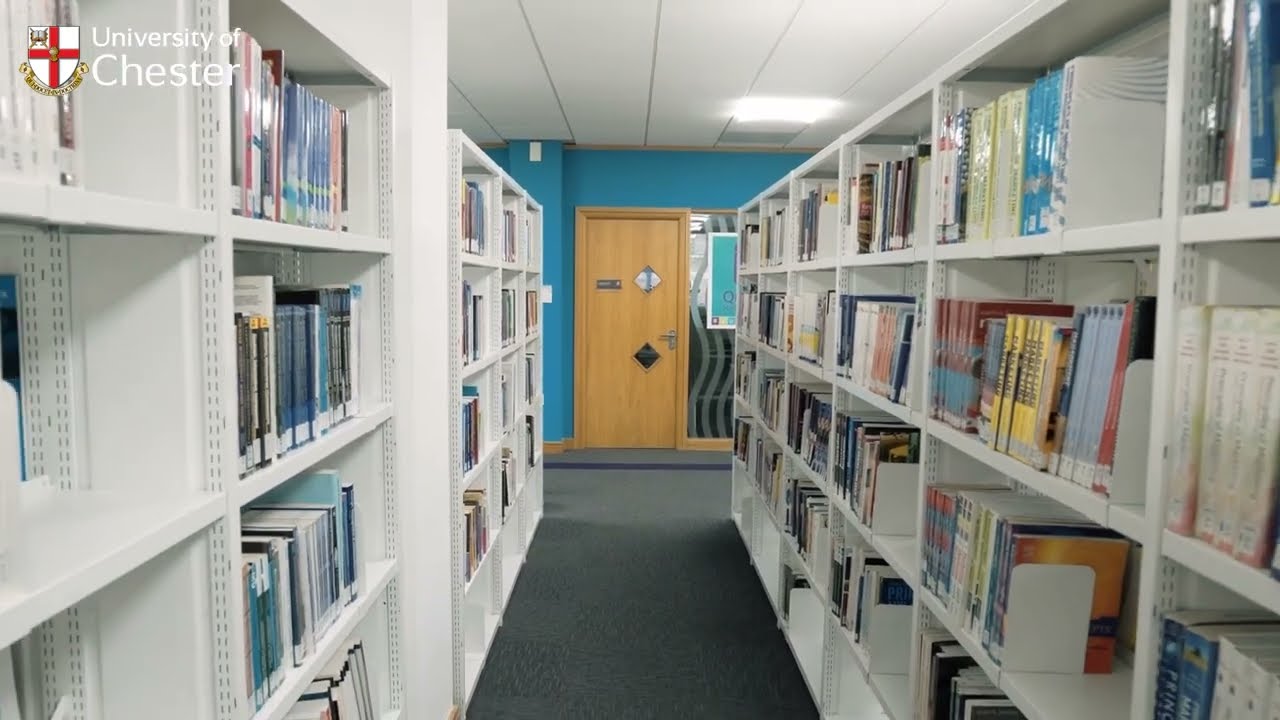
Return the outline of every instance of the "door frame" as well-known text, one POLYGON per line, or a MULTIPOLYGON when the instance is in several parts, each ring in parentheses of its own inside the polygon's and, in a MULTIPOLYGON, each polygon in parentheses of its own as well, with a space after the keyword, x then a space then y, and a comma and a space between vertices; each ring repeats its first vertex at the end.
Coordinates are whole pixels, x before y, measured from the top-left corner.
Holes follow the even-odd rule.
POLYGON ((577 207, 575 213, 575 231, 573 244, 575 260, 574 283, 575 292, 574 313, 574 395, 573 448, 588 448, 588 431, 584 423, 586 400, 585 396, 586 366, 584 338, 586 331, 586 311, 589 294, 589 282, 587 276, 587 221, 593 219, 678 220, 680 225, 677 251, 678 265, 674 281, 676 287, 681 289, 677 297, 677 330, 681 339, 677 345, 675 362, 677 366, 675 449, 689 449, 688 426, 688 378, 686 329, 689 313, 688 275, 689 255, 689 228, 691 209, 685 208, 577 207))

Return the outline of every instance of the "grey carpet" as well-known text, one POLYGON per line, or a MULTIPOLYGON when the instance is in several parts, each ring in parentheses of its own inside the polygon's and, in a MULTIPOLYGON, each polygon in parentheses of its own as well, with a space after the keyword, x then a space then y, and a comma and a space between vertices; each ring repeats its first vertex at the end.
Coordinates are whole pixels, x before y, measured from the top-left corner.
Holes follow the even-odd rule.
MULTIPOLYGON (((548 469, 544 479, 544 515, 466 716, 470 720, 814 720, 819 717, 732 521, 728 518, 729 473, 702 470, 548 469)), ((595 452, 558 455, 603 463, 622 456, 641 463, 670 460, 672 456, 639 451, 595 452)), ((724 463, 726 454, 695 453, 685 460, 724 463)))

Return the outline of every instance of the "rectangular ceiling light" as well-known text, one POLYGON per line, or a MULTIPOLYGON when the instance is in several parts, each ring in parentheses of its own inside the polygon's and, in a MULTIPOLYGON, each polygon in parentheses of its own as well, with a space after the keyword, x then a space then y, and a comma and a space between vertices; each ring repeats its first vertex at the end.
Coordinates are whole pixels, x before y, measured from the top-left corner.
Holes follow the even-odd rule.
POLYGON ((778 98, 746 97, 739 100, 734 111, 734 119, 744 122, 753 122, 766 121, 808 124, 824 118, 832 112, 837 105, 837 101, 828 99, 778 98))

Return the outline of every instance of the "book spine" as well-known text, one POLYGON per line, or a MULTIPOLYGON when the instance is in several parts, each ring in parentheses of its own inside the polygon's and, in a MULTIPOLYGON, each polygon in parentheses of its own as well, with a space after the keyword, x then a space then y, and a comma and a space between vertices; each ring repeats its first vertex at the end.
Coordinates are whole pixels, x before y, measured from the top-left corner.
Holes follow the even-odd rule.
POLYGON ((1240 472, 1249 465, 1245 457, 1247 451, 1247 425, 1254 420, 1245 413, 1250 396, 1256 390, 1254 368, 1259 313, 1254 308, 1242 308, 1233 313, 1232 336, 1229 365, 1230 369, 1229 381, 1232 400, 1226 423, 1226 449, 1220 460, 1216 480, 1217 504, 1219 508, 1217 527, 1214 534, 1214 545, 1226 553, 1233 553, 1241 509, 1243 479, 1240 472))
POLYGON ((1167 528, 1176 533, 1186 536, 1194 534, 1197 511, 1198 484, 1200 475, 1201 447, 1205 408, 1205 388, 1209 339, 1209 308, 1202 306, 1191 306, 1180 309, 1177 321, 1178 346, 1174 369, 1174 438, 1172 443, 1170 463, 1171 475, 1166 521, 1167 528))
POLYGON ((1248 204, 1255 207, 1271 204, 1272 182, 1276 172, 1276 120, 1273 78, 1274 54, 1279 50, 1271 45, 1271 24, 1280 19, 1272 17, 1273 0, 1246 0, 1246 34, 1249 93, 1250 165, 1248 193, 1248 204))
POLYGON ((1253 567, 1264 567, 1270 564, 1271 558, 1277 472, 1280 468, 1277 455, 1277 440, 1280 436, 1280 309, 1259 309, 1247 393, 1244 398, 1242 421, 1237 429, 1243 441, 1239 470, 1240 491, 1234 542, 1234 556, 1240 561, 1253 567))

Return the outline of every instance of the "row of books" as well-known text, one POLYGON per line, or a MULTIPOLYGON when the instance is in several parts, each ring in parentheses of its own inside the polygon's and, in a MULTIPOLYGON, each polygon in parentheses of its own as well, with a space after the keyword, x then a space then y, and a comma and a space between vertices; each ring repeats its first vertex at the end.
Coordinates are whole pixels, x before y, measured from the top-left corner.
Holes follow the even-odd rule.
POLYGON ((1167 75, 1166 59, 1107 56, 1080 56, 1037 80, 1032 86, 1011 91, 978 107, 966 107, 945 116, 938 130, 937 148, 942 193, 937 243, 945 244, 1041 234, 1067 227, 1084 227, 1151 218, 1159 215, 1167 75))
POLYGON ((18 307, 19 289, 18 275, 0 274, 0 376, 13 390, 17 397, 17 416, 19 469, 21 481, 26 479, 25 434, 21 400, 22 395, 21 346, 20 316, 18 307))
POLYGON ((348 202, 348 124, 346 111, 326 101, 296 81, 286 71, 283 50, 265 49, 248 33, 240 32, 232 52, 231 127, 235 129, 231 137, 232 209, 237 215, 331 230, 347 230, 348 202))
POLYGON ((790 537, 808 567, 816 569, 809 572, 816 588, 829 587, 832 558, 832 525, 840 519, 832 517, 831 503, 819 486, 809 480, 791 477, 786 477, 783 482, 782 493, 782 504, 777 513, 783 533, 790 537))
POLYGON ((1270 568, 1273 576, 1280 578, 1276 554, 1276 483, 1280 433, 1280 308, 1260 307, 1192 306, 1179 309, 1178 318, 1173 427, 1167 527, 1182 535, 1195 536, 1251 567, 1270 568))
MULTIPOLYGON (((502 289, 501 294, 501 313, 500 322, 502 346, 506 347, 515 342, 517 337, 517 324, 516 289, 502 289)), ((538 328, 538 309, 541 303, 538 291, 525 291, 525 301, 523 311, 525 334, 531 334, 536 332, 538 328)))
POLYGON ((902 159, 864 164, 860 172, 848 178, 849 215, 844 222, 855 229, 856 253, 861 254, 896 250, 917 246, 917 233, 928 228, 929 201, 931 197, 931 147, 927 143, 916 146, 915 154, 902 159))
POLYGON ((515 495, 516 486, 514 451, 509 447, 503 447, 500 462, 499 490, 501 502, 500 506, 501 510, 499 520, 504 523, 508 516, 512 500, 515 495))
POLYGON ((931 416, 963 431, 979 435, 992 449, 1104 495, 1110 492, 1121 404, 1127 370, 1135 361, 1153 358, 1156 298, 1143 295, 1128 302, 1075 306, 1035 300, 993 300, 946 298, 937 300, 931 397, 931 416))
POLYGON ((754 287, 744 288, 740 306, 744 313, 739 327, 746 328, 748 332, 754 330, 756 337, 767 345, 790 353, 790 336, 791 316, 788 306, 786 293, 760 291, 754 287))
POLYGON ((325 435, 332 426, 359 413, 360 286, 300 287, 275 287, 272 276, 238 276, 234 282, 238 415, 240 468, 242 475, 268 464, 281 455, 325 435))
POLYGON ((734 453, 746 466, 768 511, 775 519, 782 532, 790 537, 808 569, 806 573, 816 589, 825 594, 829 609, 858 643, 867 629, 873 607, 883 605, 912 605, 913 594, 909 584, 890 568, 883 558, 859 541, 818 485, 808 480, 785 476, 783 457, 767 438, 761 437, 750 419, 737 418, 735 427, 734 453))
POLYGON ((463 472, 467 472, 480 463, 485 444, 484 415, 479 387, 474 385, 463 385, 461 403, 462 468, 463 472))
POLYGON ((532 404, 535 395, 536 387, 534 377, 534 363, 537 357, 532 353, 526 353, 518 362, 523 379, 523 405, 520 409, 515 407, 515 392, 512 388, 512 383, 519 379, 517 365, 517 361, 513 360, 503 363, 499 379, 500 397, 501 427, 504 433, 511 428, 514 422, 516 412, 532 404))
POLYGON ((785 253, 784 243, 788 219, 787 209, 783 208, 762 209, 758 223, 745 223, 740 231, 738 261, 740 266, 747 267, 755 263, 762 267, 776 266, 783 264, 785 253))
POLYGON ((281 685, 288 669, 299 665, 316 652, 317 645, 339 617, 344 607, 359 595, 360 567, 356 528, 354 485, 332 470, 318 470, 295 478, 259 498, 241 513, 242 572, 244 604, 246 692, 255 709, 260 708, 281 685))
POLYGON ((946 629, 931 628, 921 631, 915 652, 917 667, 915 697, 919 699, 919 711, 916 716, 928 720, 1025 720, 1025 716, 1017 708, 991 681, 978 664, 946 629))
POLYGON ((1156 674, 1153 719, 1170 717, 1208 720, 1212 718, 1271 718, 1280 716, 1280 625, 1273 616, 1255 611, 1185 610, 1169 613, 1162 619, 1156 674))
POLYGON ((1196 8, 1208 16, 1213 35, 1207 47, 1208 67, 1202 68, 1208 84, 1203 112, 1193 109, 1200 121, 1196 130, 1203 133, 1202 157, 1190 166, 1198 168, 1201 176, 1194 178, 1196 211, 1222 210, 1231 205, 1263 206, 1280 204, 1280 133, 1277 129, 1280 100, 1277 90, 1277 71, 1280 66, 1280 9, 1273 0, 1212 0, 1196 8))
POLYGON ((525 290, 525 330, 526 334, 532 334, 538 331, 539 325, 539 317, 541 302, 540 293, 536 290, 525 290))
POLYGON ((469 581, 477 571, 488 550, 490 535, 487 492, 481 488, 470 488, 463 491, 464 542, 465 550, 463 559, 465 580, 469 581))
POLYGON ((750 419, 735 418, 735 456, 744 463, 762 501, 770 515, 776 519, 782 514, 784 505, 784 458, 779 448, 767 441, 750 419))
POLYGON ((839 232, 839 203, 838 186, 834 183, 818 183, 816 187, 809 188, 801 200, 799 210, 799 232, 796 242, 796 259, 801 262, 834 256, 837 248, 839 232))
POLYGON ((784 422, 783 414, 787 409, 787 387, 785 379, 785 371, 781 369, 767 368, 760 371, 757 383, 757 398, 759 403, 760 419, 770 428, 777 432, 784 422))
POLYGON ((376 693, 373 686, 365 656, 363 643, 358 637, 349 642, 345 652, 336 653, 329 664, 308 685, 286 716, 284 720, 377 720, 378 716, 373 699, 376 693))
POLYGON ((755 395, 755 375, 757 364, 756 351, 739 351, 735 359, 734 382, 734 390, 735 396, 751 403, 755 395))
POLYGON ((538 459, 535 439, 539 437, 536 416, 533 414, 526 414, 524 420, 524 446, 526 449, 526 466, 530 468, 534 467, 538 459))
POLYGON ((28 87, 19 66, 26 62, 28 48, 48 48, 48 35, 40 46, 30 33, 42 30, 42 25, 63 26, 79 31, 79 5, 77 0, 61 0, 39 3, 0 0, 0 34, 6 39, 0 71, 0 115, 0 126, 6 130, 5 142, 0 143, 0 175, 23 180, 50 184, 83 185, 82 153, 77 150, 82 120, 76 93, 67 93, 57 97, 48 97, 28 87))
POLYGON ((518 240, 517 215, 515 211, 510 209, 504 209, 502 221, 501 256, 502 261, 513 263, 517 261, 518 251, 518 240))
POLYGON ((842 541, 839 534, 832 535, 829 572, 831 580, 830 586, 829 607, 839 622, 852 636, 854 642, 866 647, 875 608, 883 606, 913 606, 914 593, 909 583, 890 567, 885 559, 850 532, 844 532, 842 541))
POLYGON ((874 412, 838 413, 835 418, 834 467, 831 480, 834 492, 847 501, 856 518, 865 526, 870 527, 874 515, 880 465, 885 464, 919 464, 921 454, 919 429, 898 421, 890 416, 874 412))
POLYGON ((791 311, 792 317, 788 324, 788 335, 794 333, 794 337, 788 337, 788 346, 793 348, 797 358, 820 367, 824 365, 828 346, 827 333, 828 327, 833 324, 833 316, 835 311, 836 295, 835 290, 824 292, 800 292, 791 296, 792 307, 791 311))
POLYGON ((836 372, 860 387, 900 404, 907 404, 910 399, 911 379, 919 374, 912 370, 918 366, 918 353, 912 353, 919 321, 915 297, 907 295, 841 295, 838 302, 840 315, 836 348, 836 372))
POLYGON ((1092 568, 1094 577, 1090 623, 1080 631, 1089 633, 1082 670, 1086 673, 1111 673, 1117 644, 1130 543, 1124 538, 1048 498, 1024 495, 1004 487, 988 487, 939 485, 927 487, 920 563, 922 588, 933 594, 958 626, 978 639, 996 664, 1001 664, 1006 612, 1011 604, 1019 601, 1010 582, 1018 567, 1024 565, 1078 565, 1092 568))
POLYGON ((499 379, 500 410, 501 422, 500 426, 504 431, 510 427, 514 421, 515 405, 515 394, 511 386, 515 379, 514 362, 504 362, 501 368, 499 379))
POLYGON ((830 384, 817 384, 791 383, 788 387, 788 409, 785 435, 791 450, 817 474, 826 475, 830 434, 834 409, 830 384))
POLYGON ((483 255, 487 252, 487 226, 486 192, 477 181, 464 180, 462 190, 461 222, 462 236, 461 248, 464 253, 483 255))
POLYGON ((526 406, 530 405, 534 402, 539 390, 539 383, 537 377, 536 363, 537 357, 536 353, 528 352, 524 356, 522 362, 524 382, 524 399, 526 406))
POLYGON ((484 294, 476 291, 471 282, 464 280, 462 286, 461 310, 462 314, 462 356, 464 364, 480 360, 486 350, 485 340, 487 329, 485 321, 486 307, 484 294))
POLYGON ((501 291, 500 314, 500 336, 501 346, 505 348, 516 341, 517 335, 516 305, 515 300, 516 290, 505 288, 501 291))

